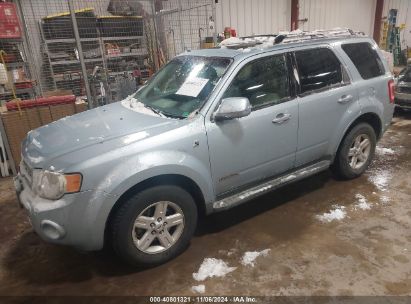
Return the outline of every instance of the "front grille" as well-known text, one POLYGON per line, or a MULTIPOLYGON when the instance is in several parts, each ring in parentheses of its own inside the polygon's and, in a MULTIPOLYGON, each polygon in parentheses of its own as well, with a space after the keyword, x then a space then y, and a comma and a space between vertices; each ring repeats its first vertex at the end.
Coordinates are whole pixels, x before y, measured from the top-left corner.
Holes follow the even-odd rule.
POLYGON ((395 100, 395 104, 402 107, 406 107, 411 108, 411 101, 407 101, 400 99, 396 98, 395 100))
POLYGON ((407 93, 411 94, 411 87, 402 86, 398 86, 397 88, 397 92, 402 93, 407 93))

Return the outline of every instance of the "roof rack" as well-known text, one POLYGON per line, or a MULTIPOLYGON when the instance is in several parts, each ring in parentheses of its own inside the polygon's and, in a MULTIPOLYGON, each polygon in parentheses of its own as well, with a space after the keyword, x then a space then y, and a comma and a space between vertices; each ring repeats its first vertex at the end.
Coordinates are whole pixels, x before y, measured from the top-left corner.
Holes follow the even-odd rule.
POLYGON ((356 37, 365 34, 361 32, 354 32, 353 30, 346 28, 336 28, 338 29, 326 30, 303 31, 295 31, 285 34, 285 38, 280 42, 285 43, 296 42, 308 40, 325 38, 348 37, 356 37))
POLYGON ((243 37, 239 38, 234 37, 224 40, 220 43, 220 47, 232 49, 249 48, 257 46, 268 47, 279 44, 294 43, 318 39, 334 38, 347 37, 356 37, 366 35, 362 32, 356 32, 350 29, 346 28, 338 28, 334 29, 328 30, 323 30, 305 31, 297 30, 290 32, 281 32, 278 34, 256 35, 243 37))

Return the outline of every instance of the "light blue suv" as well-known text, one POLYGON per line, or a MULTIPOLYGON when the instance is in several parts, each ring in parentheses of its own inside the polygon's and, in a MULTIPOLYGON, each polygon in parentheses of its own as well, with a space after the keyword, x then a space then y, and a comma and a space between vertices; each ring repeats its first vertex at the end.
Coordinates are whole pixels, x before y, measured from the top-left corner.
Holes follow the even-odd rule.
POLYGON ((341 37, 328 37, 297 40, 278 39, 273 43, 238 49, 223 48, 185 52, 169 62, 143 87, 125 100, 69 117, 31 131, 22 144, 22 160, 15 184, 20 203, 28 212, 35 231, 47 242, 74 246, 84 250, 98 250, 110 243, 119 255, 131 264, 155 265, 171 259, 186 249, 195 230, 198 216, 224 210, 243 203, 278 187, 331 168, 337 174, 346 179, 354 178, 365 172, 373 157, 376 144, 391 123, 394 107, 393 78, 375 42, 370 38, 348 35, 341 37))

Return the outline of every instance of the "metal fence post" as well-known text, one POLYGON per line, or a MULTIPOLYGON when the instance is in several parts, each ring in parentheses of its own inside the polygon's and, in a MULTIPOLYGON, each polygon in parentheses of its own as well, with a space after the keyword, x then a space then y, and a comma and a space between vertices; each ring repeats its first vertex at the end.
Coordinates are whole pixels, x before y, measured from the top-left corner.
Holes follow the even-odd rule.
POLYGON ((157 19, 155 6, 155 2, 153 1, 152 0, 151 5, 153 26, 154 28, 154 44, 153 42, 154 59, 155 71, 158 71, 160 66, 159 59, 159 53, 158 38, 157 19))
POLYGON ((182 48, 181 52, 184 52, 186 50, 185 45, 184 37, 183 35, 182 20, 181 22, 182 14, 182 7, 181 0, 178 0, 178 23, 180 38, 181 50, 182 48))
POLYGON ((18 9, 18 13, 22 24, 23 30, 22 32, 24 37, 23 42, 25 57, 26 57, 29 64, 30 74, 30 78, 35 78, 37 83, 36 88, 36 94, 39 93, 41 94, 39 95, 43 95, 43 90, 41 82, 41 78, 39 72, 36 61, 34 58, 33 54, 30 50, 34 49, 33 48, 31 41, 29 37, 26 19, 23 13, 23 10, 21 4, 21 0, 15 2, 18 9))
POLYGON ((84 81, 88 103, 88 107, 92 109, 93 103, 91 97, 91 93, 89 84, 88 79, 87 71, 86 69, 82 48, 77 22, 73 5, 73 0, 68 0, 68 2, 73 28, 74 34, 77 46, 79 60, 81 65, 82 74, 84 81))
POLYGON ((216 16, 216 2, 215 0, 211 0, 212 2, 212 15, 214 23, 213 40, 215 47, 217 44, 217 32, 216 23, 217 25, 216 16))

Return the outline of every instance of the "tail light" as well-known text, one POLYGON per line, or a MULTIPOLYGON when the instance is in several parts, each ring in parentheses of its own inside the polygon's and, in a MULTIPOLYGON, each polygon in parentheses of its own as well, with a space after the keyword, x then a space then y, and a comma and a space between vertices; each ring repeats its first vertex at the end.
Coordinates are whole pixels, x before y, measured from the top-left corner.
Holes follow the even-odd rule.
POLYGON ((392 79, 390 79, 388 83, 388 87, 389 99, 391 104, 394 104, 394 97, 395 99, 394 90, 394 80, 392 79))

